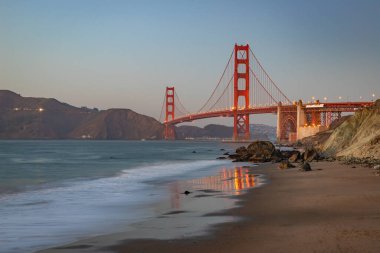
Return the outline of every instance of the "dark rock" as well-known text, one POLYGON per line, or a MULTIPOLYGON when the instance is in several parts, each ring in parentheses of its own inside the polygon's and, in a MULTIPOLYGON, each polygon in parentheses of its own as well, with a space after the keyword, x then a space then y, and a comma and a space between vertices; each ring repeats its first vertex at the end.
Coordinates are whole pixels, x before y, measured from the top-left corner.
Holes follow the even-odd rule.
POLYGON ((284 151, 280 151, 276 150, 280 155, 282 158, 286 158, 286 159, 290 158, 293 154, 297 153, 298 156, 299 151, 294 150, 284 151))
POLYGON ((278 163, 282 161, 282 158, 276 155, 273 155, 271 159, 272 163, 278 163))
POLYGON ((297 153, 293 153, 289 158, 289 160, 288 158, 289 162, 293 163, 297 161, 299 157, 299 153, 297 150, 297 153))
POLYGON ((228 159, 226 157, 220 156, 222 157, 218 157, 215 159, 221 160, 228 159))
POLYGON ((186 190, 186 191, 183 192, 183 194, 188 195, 192 192, 186 190))
POLYGON ((242 146, 236 149, 236 153, 242 155, 240 154, 244 154, 248 152, 245 146, 242 146))
POLYGON ((192 151, 192 153, 196 153, 196 151, 192 151))
POLYGON ((258 160, 263 162, 270 161, 272 157, 272 156, 275 152, 275 147, 271 142, 267 141, 254 141, 256 142, 252 142, 247 148, 247 151, 250 156, 249 160, 253 161, 257 161, 258 160))
POLYGON ((236 154, 232 154, 228 155, 228 158, 231 159, 235 159, 240 158, 240 155, 235 153, 236 154))
MULTIPOLYGON (((260 163, 272 161, 273 162, 280 162, 283 158, 280 151, 276 150, 274 146, 271 142, 267 141, 255 141, 250 144, 247 148, 243 146, 236 149, 236 153, 234 154, 225 153, 225 155, 228 155, 228 158, 233 160, 233 162, 251 162, 260 163)), ((291 155, 295 152, 300 153, 297 151, 292 151, 291 155)))
POLYGON ((356 166, 352 166, 351 168, 356 168, 356 166))
POLYGON ((304 171, 311 171, 312 170, 310 164, 307 162, 306 162, 301 165, 301 169, 299 170, 304 171))
POLYGON ((226 152, 222 155, 229 155, 229 152, 226 152))
POLYGON ((225 149, 223 148, 221 148, 220 151, 225 151, 225 149))
POLYGON ((280 162, 278 166, 279 169, 286 169, 292 168, 296 167, 287 160, 284 160, 280 162))
POLYGON ((318 154, 316 150, 312 147, 308 147, 308 149, 307 147, 303 156, 303 160, 307 162, 310 162, 316 159, 317 159, 318 154))
POLYGON ((260 155, 254 155, 250 157, 249 156, 249 160, 250 162, 259 163, 267 162, 268 161, 264 156, 260 155))

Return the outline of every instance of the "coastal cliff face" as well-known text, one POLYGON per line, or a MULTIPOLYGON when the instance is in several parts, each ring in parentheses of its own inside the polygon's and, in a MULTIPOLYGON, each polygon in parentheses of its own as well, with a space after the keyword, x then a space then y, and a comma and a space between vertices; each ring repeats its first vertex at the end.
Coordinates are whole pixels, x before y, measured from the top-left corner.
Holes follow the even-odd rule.
POLYGON ((322 150, 328 154, 334 155, 338 157, 346 157, 369 158, 380 159, 380 100, 377 100, 373 107, 364 109, 357 112, 353 115, 349 117, 337 127, 333 131, 329 137, 321 146, 322 150))
POLYGON ((85 139, 161 139, 164 130, 164 126, 156 120, 150 117, 140 114, 128 109, 111 109, 103 111, 99 111, 96 109, 80 108, 69 105, 50 98, 39 98, 23 97, 13 92, 4 90, 0 90, 0 139, 85 139))

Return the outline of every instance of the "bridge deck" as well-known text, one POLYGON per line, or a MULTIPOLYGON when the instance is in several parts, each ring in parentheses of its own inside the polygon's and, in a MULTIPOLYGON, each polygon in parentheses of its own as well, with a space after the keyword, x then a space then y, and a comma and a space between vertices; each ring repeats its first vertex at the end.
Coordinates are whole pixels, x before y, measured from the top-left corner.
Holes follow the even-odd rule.
MULTIPOLYGON (((170 120, 164 123, 169 125, 173 125, 185 122, 190 122, 196 120, 208 118, 221 117, 233 117, 235 112, 240 115, 245 114, 270 114, 268 113, 277 114, 278 105, 273 105, 274 106, 255 107, 244 109, 236 110, 230 109, 198 113, 191 114, 170 120)), ((333 102, 331 103, 309 104, 304 105, 305 110, 310 111, 321 111, 348 112, 353 112, 360 108, 372 106, 374 102, 333 102)), ((297 105, 281 105, 281 112, 295 112, 297 109, 297 105)))

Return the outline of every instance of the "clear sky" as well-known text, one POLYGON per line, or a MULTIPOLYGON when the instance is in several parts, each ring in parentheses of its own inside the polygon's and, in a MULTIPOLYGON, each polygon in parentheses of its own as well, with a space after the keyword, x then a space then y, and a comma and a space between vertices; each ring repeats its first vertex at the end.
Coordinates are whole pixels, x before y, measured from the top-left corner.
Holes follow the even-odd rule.
POLYGON ((58 0, 0 0, 0 89, 8 89, 26 96, 51 97, 78 106, 96 107, 101 109, 116 108, 128 108, 157 118, 161 108, 165 86, 174 85, 185 106, 191 111, 196 111, 210 95, 221 74, 235 43, 248 43, 271 76, 289 98, 309 100, 312 95, 320 99, 326 96, 331 100, 337 100, 338 95, 350 100, 359 100, 359 95, 370 101, 372 93, 379 97, 380 91, 380 0, 332 0, 214 1, 201 0, 175 1, 58 0))

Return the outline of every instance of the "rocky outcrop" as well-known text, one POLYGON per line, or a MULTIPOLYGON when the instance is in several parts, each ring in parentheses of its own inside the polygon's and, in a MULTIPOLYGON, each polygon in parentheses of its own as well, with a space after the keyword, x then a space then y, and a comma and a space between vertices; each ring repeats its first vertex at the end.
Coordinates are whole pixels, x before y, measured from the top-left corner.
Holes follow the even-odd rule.
MULTIPOLYGON (((307 162, 316 161, 320 159, 325 160, 329 159, 328 157, 324 157, 319 154, 312 146, 308 147, 302 152, 298 150, 289 148, 285 150, 277 149, 275 147, 271 142, 267 141, 255 141, 248 145, 248 147, 242 146, 236 149, 235 154, 229 154, 228 158, 233 160, 233 162, 257 162, 261 163, 266 162, 280 163, 278 168, 282 169, 293 168, 292 163, 300 163, 307 162)), ((221 160, 221 157, 216 158, 221 160)))
POLYGON ((248 147, 243 146, 236 149, 236 153, 234 154, 229 155, 229 158, 232 159, 236 162, 242 162, 246 161, 257 162, 266 162, 271 160, 275 151, 275 147, 271 142, 267 141, 255 141, 248 145, 248 147))
POLYGON ((247 149, 248 155, 249 153, 250 159, 248 160, 255 162, 266 162, 271 160, 273 155, 274 155, 276 150, 274 145, 271 142, 267 141, 255 141, 248 145, 247 149))
POLYGON ((376 159, 380 159, 380 100, 377 100, 375 104, 372 108, 366 108, 357 112, 352 116, 348 118, 336 128, 324 143, 321 148, 326 154, 341 157, 371 158, 376 159))

